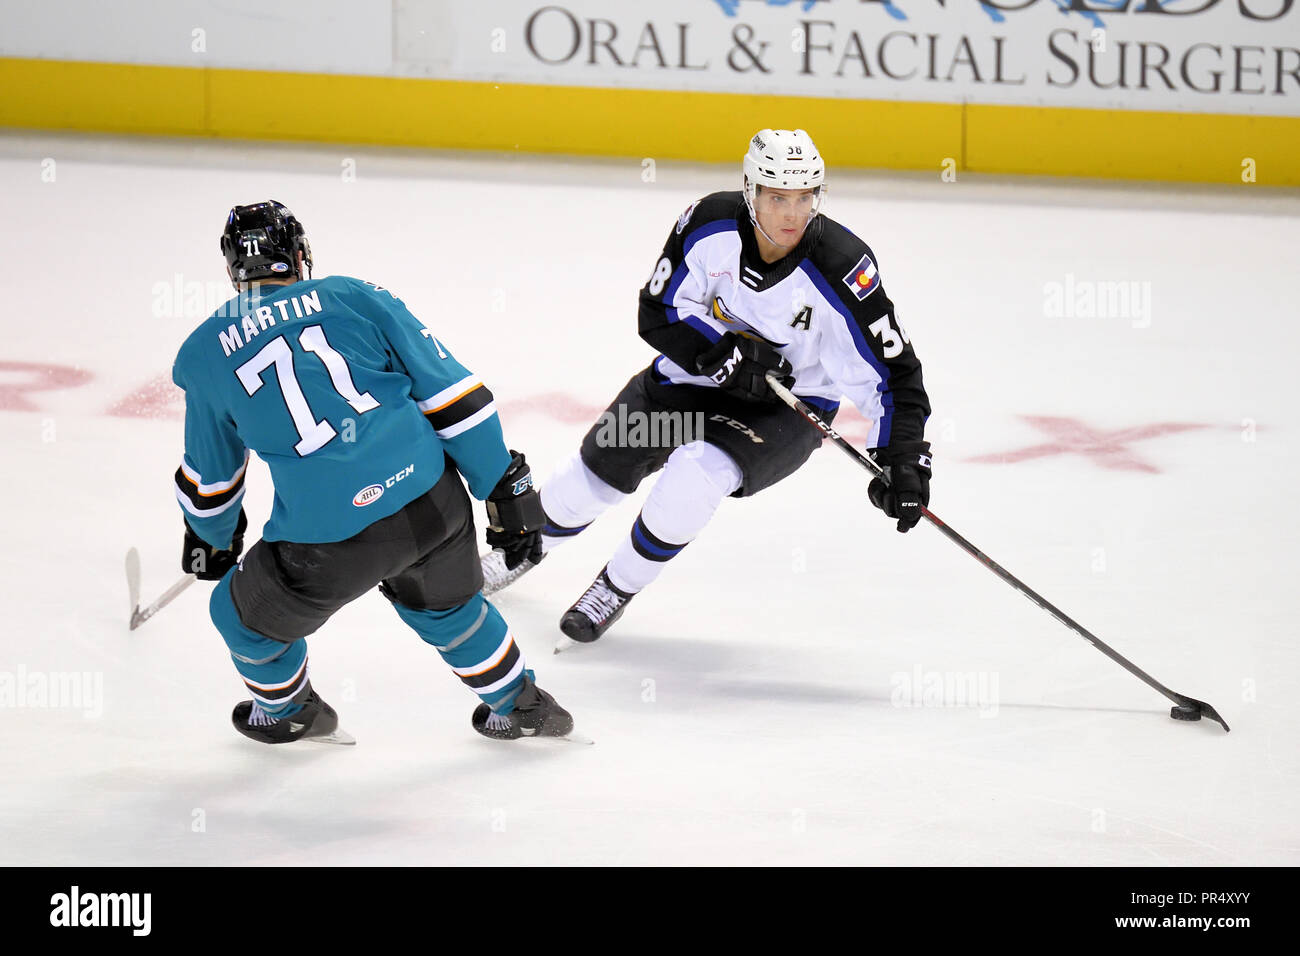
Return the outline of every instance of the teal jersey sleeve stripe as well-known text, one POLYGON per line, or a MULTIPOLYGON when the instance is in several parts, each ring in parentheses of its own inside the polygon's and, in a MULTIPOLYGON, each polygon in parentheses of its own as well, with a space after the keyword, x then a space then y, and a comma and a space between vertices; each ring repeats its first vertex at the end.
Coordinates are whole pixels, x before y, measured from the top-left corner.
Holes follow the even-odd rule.
POLYGON ((200 389, 186 390, 185 436, 185 455, 175 477, 176 495, 187 522, 198 535, 214 547, 228 547, 237 524, 249 454, 231 420, 214 409, 200 389))

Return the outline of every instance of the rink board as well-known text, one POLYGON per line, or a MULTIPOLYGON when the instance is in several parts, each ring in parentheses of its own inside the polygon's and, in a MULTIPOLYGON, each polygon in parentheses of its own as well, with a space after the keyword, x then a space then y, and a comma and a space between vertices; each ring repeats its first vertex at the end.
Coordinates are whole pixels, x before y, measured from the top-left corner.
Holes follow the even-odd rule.
POLYGON ((760 126, 800 126, 816 132, 819 146, 840 167, 1053 175, 1228 184, 1300 185, 1300 117, 775 96, 501 83, 4 58, 0 60, 0 126, 126 133, 634 157, 640 159, 735 160, 738 143, 760 126))

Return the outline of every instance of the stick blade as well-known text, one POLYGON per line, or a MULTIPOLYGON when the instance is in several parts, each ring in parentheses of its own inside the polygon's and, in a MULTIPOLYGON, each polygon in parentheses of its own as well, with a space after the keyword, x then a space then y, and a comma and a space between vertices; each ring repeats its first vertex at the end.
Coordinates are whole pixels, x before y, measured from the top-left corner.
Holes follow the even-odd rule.
POLYGON ((1171 716, 1178 720, 1194 721, 1199 720, 1203 717, 1213 720, 1220 724, 1226 733, 1231 731, 1226 722, 1214 707, 1203 701, 1178 695, 1179 704, 1171 710, 1171 716))
POLYGON ((131 547, 127 552, 125 558, 125 568, 127 580, 130 604, 133 613, 138 609, 140 598, 141 575, 140 570, 140 558, 137 548, 131 547))
POLYGON ((139 608, 141 583, 140 560, 138 550, 132 546, 125 555, 125 567, 131 612, 129 624, 129 630, 135 630, 143 620, 139 608))

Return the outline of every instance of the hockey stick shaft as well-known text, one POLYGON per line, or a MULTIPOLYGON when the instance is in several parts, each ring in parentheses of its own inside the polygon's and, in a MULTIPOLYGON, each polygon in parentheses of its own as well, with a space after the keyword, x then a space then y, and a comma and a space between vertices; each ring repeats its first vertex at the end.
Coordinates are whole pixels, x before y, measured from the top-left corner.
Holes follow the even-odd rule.
POLYGON ((152 617, 159 611, 173 601, 176 597, 197 580, 194 574, 186 574, 165 591, 157 600, 143 609, 137 608, 133 611, 129 629, 133 630, 152 617))
MULTIPOLYGON (((1032 602, 1145 683, 1180 706, 1200 708, 1204 713, 1221 723, 1226 731, 1229 727, 1210 705, 1171 690, 1125 658, 1017 578, 927 509, 922 506, 922 515, 952 541, 1032 602)), ((827 423, 820 419, 810 407, 801 401, 770 372, 766 380, 783 402, 819 429, 858 464, 874 476, 885 480, 883 468, 843 438, 827 423)))

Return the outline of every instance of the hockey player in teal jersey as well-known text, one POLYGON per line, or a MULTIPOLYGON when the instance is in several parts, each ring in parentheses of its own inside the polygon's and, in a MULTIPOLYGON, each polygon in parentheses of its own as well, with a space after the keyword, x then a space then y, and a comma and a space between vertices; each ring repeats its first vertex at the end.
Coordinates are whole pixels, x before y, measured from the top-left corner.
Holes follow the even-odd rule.
POLYGON ((186 395, 185 455, 174 481, 186 523, 182 568, 216 584, 209 610, 253 699, 235 706, 235 729, 256 740, 274 744, 309 738, 350 743, 333 709, 316 694, 308 678, 306 638, 338 609, 377 585, 399 614, 481 699, 471 724, 488 737, 565 736, 574 726, 570 715, 536 684, 504 620, 485 599, 466 484, 474 497, 488 501, 488 543, 504 550, 516 564, 537 552, 544 518, 524 456, 506 448, 491 393, 392 293, 376 285, 341 276, 311 279, 311 249, 299 221, 278 202, 232 208, 220 243, 237 296, 199 326, 180 347, 172 377, 186 395), (273 509, 260 540, 240 559, 247 522, 241 504, 250 450, 267 462, 275 488, 273 509))

